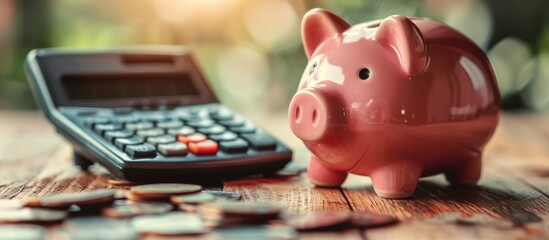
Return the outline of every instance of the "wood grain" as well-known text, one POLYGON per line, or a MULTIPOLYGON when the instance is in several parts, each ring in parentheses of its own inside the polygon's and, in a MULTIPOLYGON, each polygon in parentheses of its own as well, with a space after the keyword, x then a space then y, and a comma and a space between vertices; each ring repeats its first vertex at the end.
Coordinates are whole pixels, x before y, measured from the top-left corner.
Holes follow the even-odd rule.
MULTIPOLYGON (((505 114, 493 139, 486 148, 482 179, 477 187, 450 187, 440 175, 421 180, 416 192, 409 200, 391 200, 379 198, 373 191, 370 179, 366 177, 351 175, 341 189, 314 188, 304 174, 286 178, 274 177, 250 178, 224 182, 223 190, 240 193, 246 201, 265 202, 284 205, 289 213, 300 213, 318 210, 351 211, 363 211, 393 215, 401 219, 399 224, 387 227, 362 231, 350 230, 339 232, 308 233, 299 235, 304 239, 473 239, 549 239, 549 125, 549 115, 526 113, 505 114)), ((96 166, 89 172, 81 172, 71 164, 71 147, 56 134, 54 130, 38 112, 16 112, 2 111, 0 117, 0 198, 27 199, 62 192, 71 192, 112 187, 108 185, 108 174, 103 168, 96 166)), ((297 138, 292 135, 286 124, 285 115, 261 115, 249 116, 294 149, 294 163, 307 164, 309 154, 297 138)))

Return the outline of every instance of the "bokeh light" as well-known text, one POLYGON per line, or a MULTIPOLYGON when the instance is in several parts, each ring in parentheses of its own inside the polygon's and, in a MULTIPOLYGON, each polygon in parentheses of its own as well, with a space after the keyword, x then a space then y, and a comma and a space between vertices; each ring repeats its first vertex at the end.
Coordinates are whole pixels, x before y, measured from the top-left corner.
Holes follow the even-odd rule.
POLYGON ((192 51, 221 99, 237 111, 264 111, 284 113, 307 63, 301 44, 300 27, 301 18, 308 9, 318 7, 325 8, 341 16, 351 24, 382 18, 393 14, 426 17, 443 22, 463 32, 487 52, 496 72, 505 104, 549 111, 545 98, 549 95, 546 55, 549 51, 549 3, 537 0, 536 4, 521 4, 511 1, 479 0, 345 0, 341 1, 319 0, 149 0, 142 1, 128 0, 109 1, 105 0, 43 0, 39 1, 21 0, 0 0, 0 102, 0 108, 36 108, 21 67, 25 56, 32 48, 55 47, 73 47, 88 48, 130 45, 184 45, 192 51), (509 15, 508 11, 522 14, 509 15))

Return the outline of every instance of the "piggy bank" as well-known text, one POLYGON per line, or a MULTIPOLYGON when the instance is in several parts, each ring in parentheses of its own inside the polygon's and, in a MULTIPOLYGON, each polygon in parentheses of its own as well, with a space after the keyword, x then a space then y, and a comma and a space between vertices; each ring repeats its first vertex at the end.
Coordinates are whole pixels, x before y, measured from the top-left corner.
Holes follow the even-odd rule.
POLYGON ((482 50, 468 38, 449 26, 424 18, 395 16, 351 26, 343 19, 325 10, 315 8, 305 15, 302 24, 302 36, 304 49, 309 61, 298 88, 289 106, 289 120, 291 129, 311 152, 308 175, 313 185, 323 187, 339 187, 344 181, 348 173, 370 176, 376 195, 386 198, 405 198, 413 194, 420 177, 443 173, 450 184, 475 184, 480 178, 482 153, 484 147, 491 137, 498 123, 501 106, 496 78, 488 59, 482 50))

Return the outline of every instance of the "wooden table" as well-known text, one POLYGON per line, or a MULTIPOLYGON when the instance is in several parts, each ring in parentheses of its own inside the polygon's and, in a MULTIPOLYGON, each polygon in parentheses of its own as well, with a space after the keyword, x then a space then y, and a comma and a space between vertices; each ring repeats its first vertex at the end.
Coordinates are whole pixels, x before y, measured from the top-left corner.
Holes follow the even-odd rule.
MULTIPOLYGON (((456 238, 509 239, 528 239, 549 238, 549 115, 526 113, 504 114, 495 136, 487 147, 484 162, 483 176, 478 187, 451 187, 439 176, 423 179, 411 199, 403 200, 390 200, 377 197, 373 191, 369 177, 350 176, 341 189, 330 189, 314 188, 304 175, 288 178, 259 178, 228 181, 222 185, 223 190, 240 193, 246 201, 268 202, 287 205, 288 212, 301 213, 318 210, 363 211, 393 215, 402 220, 399 224, 388 227, 364 230, 347 230, 342 232, 310 233, 300 235, 305 239, 403 239, 452 239, 456 238)), ((0 198, 23 199, 57 193, 89 190, 110 187, 104 175, 79 171, 71 162, 71 148, 54 130, 40 113, 30 112, 0 111, 0 198)), ((288 129, 285 115, 278 116, 250 116, 294 149, 295 162, 305 164, 309 154, 288 129)))

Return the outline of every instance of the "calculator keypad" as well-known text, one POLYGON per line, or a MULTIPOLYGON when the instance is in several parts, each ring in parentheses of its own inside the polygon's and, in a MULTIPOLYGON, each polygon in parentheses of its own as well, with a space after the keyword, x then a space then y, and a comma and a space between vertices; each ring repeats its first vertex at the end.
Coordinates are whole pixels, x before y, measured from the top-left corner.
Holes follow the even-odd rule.
POLYGON ((241 154, 246 153, 252 149, 256 151, 271 151, 277 149, 277 143, 273 138, 257 130, 255 126, 236 115, 228 109, 211 110, 205 109, 177 109, 169 111, 141 111, 135 110, 116 113, 111 116, 82 116, 82 122, 87 126, 133 158, 153 158, 157 156, 186 156, 190 153, 196 156, 216 155, 220 152, 227 154, 241 154))

